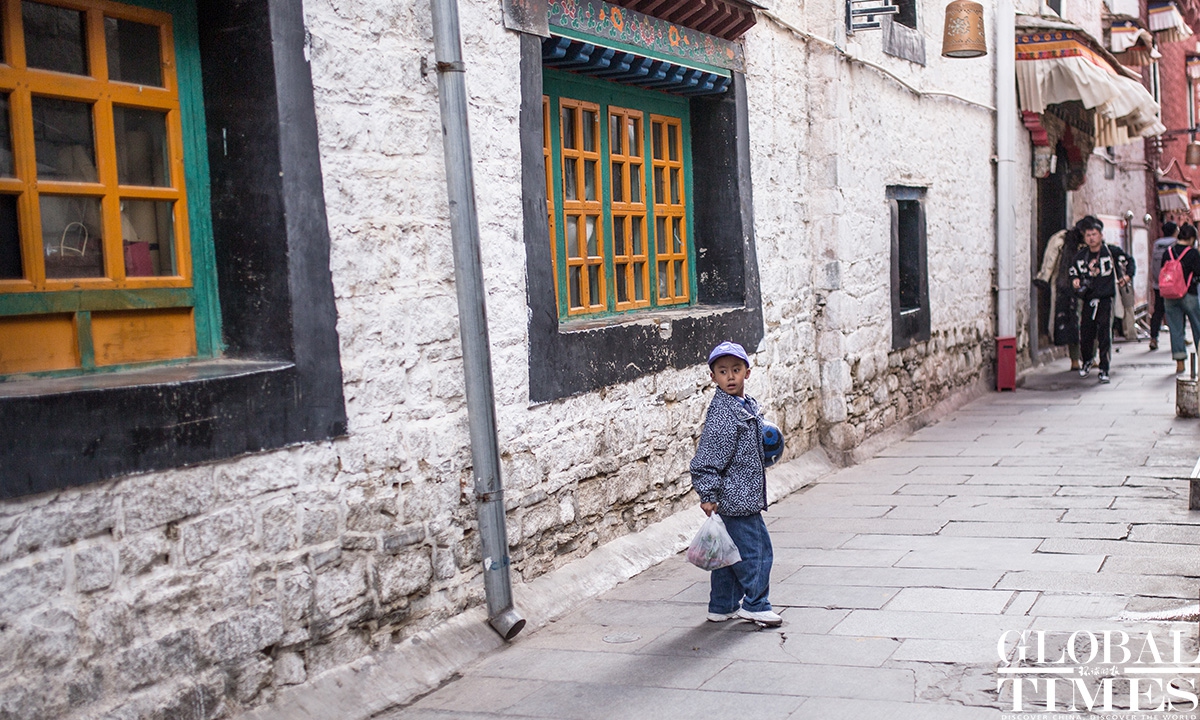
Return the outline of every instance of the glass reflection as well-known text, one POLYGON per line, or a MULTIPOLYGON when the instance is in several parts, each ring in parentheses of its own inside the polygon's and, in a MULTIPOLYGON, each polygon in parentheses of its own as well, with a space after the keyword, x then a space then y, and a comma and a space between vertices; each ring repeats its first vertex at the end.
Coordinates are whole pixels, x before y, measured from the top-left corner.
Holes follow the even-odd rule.
POLYGON ((119 182, 124 185, 132 185, 170 187, 169 161, 165 112, 114 106, 113 110, 119 182))
POLYGON ((35 154, 38 178, 42 180, 58 180, 82 182, 97 182, 91 105, 81 102, 34 96, 32 100, 32 114, 34 126, 35 154))
POLYGON ((173 201, 133 200, 123 200, 121 218, 125 268, 126 276, 133 277, 171 276, 178 274, 174 254, 173 201))
POLYGON ((86 35, 83 12, 25 0, 22 4, 22 17, 27 67, 80 75, 87 75, 86 35))
POLYGON ((51 279, 104 277, 102 225, 100 221, 100 199, 91 197, 40 195, 41 220, 46 277, 51 279))
POLYGON ((149 86, 163 87, 161 42, 159 27, 123 19, 106 17, 104 21, 108 72, 111 80, 149 86))

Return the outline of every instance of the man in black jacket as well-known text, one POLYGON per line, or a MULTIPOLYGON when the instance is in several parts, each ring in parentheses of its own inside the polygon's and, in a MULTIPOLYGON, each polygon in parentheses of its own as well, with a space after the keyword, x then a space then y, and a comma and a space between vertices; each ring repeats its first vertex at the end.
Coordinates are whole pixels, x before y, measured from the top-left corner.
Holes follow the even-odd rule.
POLYGON ((1080 326, 1080 347, 1083 364, 1079 371, 1080 377, 1086 377, 1092 366, 1093 351, 1098 341, 1099 361, 1099 383, 1108 383, 1111 348, 1112 318, 1112 303, 1118 287, 1128 284, 1136 271, 1135 260, 1119 247, 1103 242, 1103 224, 1098 218, 1088 215, 1075 226, 1083 230, 1085 247, 1078 252, 1069 270, 1072 286, 1083 302, 1080 326))

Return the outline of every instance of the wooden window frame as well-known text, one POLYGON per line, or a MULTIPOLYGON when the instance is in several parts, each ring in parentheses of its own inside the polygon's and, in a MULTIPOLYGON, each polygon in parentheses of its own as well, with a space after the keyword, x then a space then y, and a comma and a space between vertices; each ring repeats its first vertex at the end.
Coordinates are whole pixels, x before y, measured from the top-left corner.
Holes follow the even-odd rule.
MULTIPOLYGON (((579 320, 694 304, 696 280, 694 264, 690 115, 688 99, 552 70, 546 70, 542 119, 550 124, 543 131, 543 159, 547 161, 547 200, 559 321, 579 320), (589 154, 563 147, 563 107, 591 110, 598 120, 599 153, 589 154), (567 199, 563 173, 568 159, 576 160, 577 188, 581 192, 585 161, 596 161, 598 197, 593 201, 567 199), (583 251, 586 228, 577 222, 579 252, 568 252, 567 239, 570 217, 599 217, 597 255, 583 251), (612 152, 611 123, 615 116, 626 122, 636 118, 639 155, 612 152), (653 187, 656 169, 668 180, 673 172, 678 178, 678 198, 665 197, 653 187), (640 169, 640 203, 614 198, 614 186, 630 198, 630 170, 640 169), (663 126, 661 158, 655 161, 652 128, 657 124, 663 126), (674 128, 675 152, 673 156, 666 144, 667 127, 674 128), (586 295, 597 278, 600 286, 597 303, 586 295), (641 252, 633 244, 634 224, 641 235, 641 252), (579 294, 573 293, 573 272, 581 277, 579 294), (669 238, 658 242, 658 228, 665 224, 669 238), (678 245, 669 241, 676 225, 681 228, 678 245), (613 172, 622 173, 617 186, 613 184, 613 172)), ((581 111, 574 114, 577 126, 582 120, 581 111)))
POLYGON ((129 362, 99 360, 91 331, 95 312, 110 320, 127 311, 160 311, 157 316, 182 318, 189 336, 186 349, 173 348, 159 354, 167 361, 217 356, 221 348, 216 282, 213 273, 212 226, 208 203, 209 170, 207 164, 199 58, 195 55, 194 23, 186 23, 181 36, 173 14, 183 5, 175 0, 36 0, 42 3, 83 13, 88 75, 75 75, 26 67, 21 0, 0 0, 3 21, 4 63, 0 63, 0 91, 9 94, 15 177, 0 178, 0 193, 16 195, 23 278, 0 280, 0 318, 16 319, 55 315, 72 318, 76 328, 76 356, 70 366, 20 373, 41 376, 74 375, 98 370, 117 371, 160 361, 152 355, 129 362), (38 179, 31 112, 34 96, 89 103, 91 111, 97 182, 78 182, 38 179), (91 278, 47 278, 41 223, 41 196, 95 197, 101 201, 103 276, 91 278), (164 113, 168 183, 162 187, 119 183, 114 114, 115 106, 164 113), (171 202, 173 275, 127 277, 121 227, 121 203, 127 199, 171 202), (105 16, 157 26, 163 72, 161 88, 109 79, 104 22, 105 16))
POLYGON ((892 350, 898 350, 931 339, 931 314, 929 298, 927 259, 927 225, 925 211, 926 189, 921 187, 889 186, 886 191, 890 214, 891 254, 891 273, 890 277, 892 320, 892 350), (901 291, 905 286, 909 289, 907 293, 901 291))

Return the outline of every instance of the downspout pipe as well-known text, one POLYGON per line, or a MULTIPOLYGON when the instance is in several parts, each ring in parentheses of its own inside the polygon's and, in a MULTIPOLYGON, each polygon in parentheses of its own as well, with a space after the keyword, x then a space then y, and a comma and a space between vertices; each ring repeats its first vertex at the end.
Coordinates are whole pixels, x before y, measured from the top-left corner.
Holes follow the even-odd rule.
POLYGON ((515 637, 527 623, 514 608, 496 425, 493 381, 473 177, 464 66, 461 49, 457 0, 431 0, 435 51, 447 181, 455 281, 465 377, 465 384, 478 522, 482 550, 486 601, 490 626, 506 640, 515 637))
POLYGON ((1006 339, 1015 340, 1016 331, 1015 276, 1015 225, 1016 215, 1015 200, 1016 90, 1015 63, 1015 14, 1013 0, 996 0, 996 99, 996 143, 997 163, 996 186, 996 220, 997 340, 1006 339))

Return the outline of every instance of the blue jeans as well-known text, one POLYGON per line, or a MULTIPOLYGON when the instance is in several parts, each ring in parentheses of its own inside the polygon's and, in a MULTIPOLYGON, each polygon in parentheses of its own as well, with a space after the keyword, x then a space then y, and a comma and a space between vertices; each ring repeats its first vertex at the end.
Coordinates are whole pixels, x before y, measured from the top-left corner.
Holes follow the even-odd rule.
POLYGON ((773 550, 768 532, 760 512, 749 516, 721 516, 731 537, 738 548, 742 560, 731 566, 711 571, 711 587, 708 612, 721 614, 735 612, 739 607, 755 612, 773 609, 768 599, 769 593, 770 573, 773 562, 773 550))
POLYGON ((1171 350, 1172 358, 1176 360, 1183 360, 1187 358, 1188 345, 1186 336, 1185 315, 1191 323, 1193 343, 1200 347, 1200 298, 1194 293, 1190 293, 1179 299, 1164 299, 1165 314, 1171 340, 1171 350))

